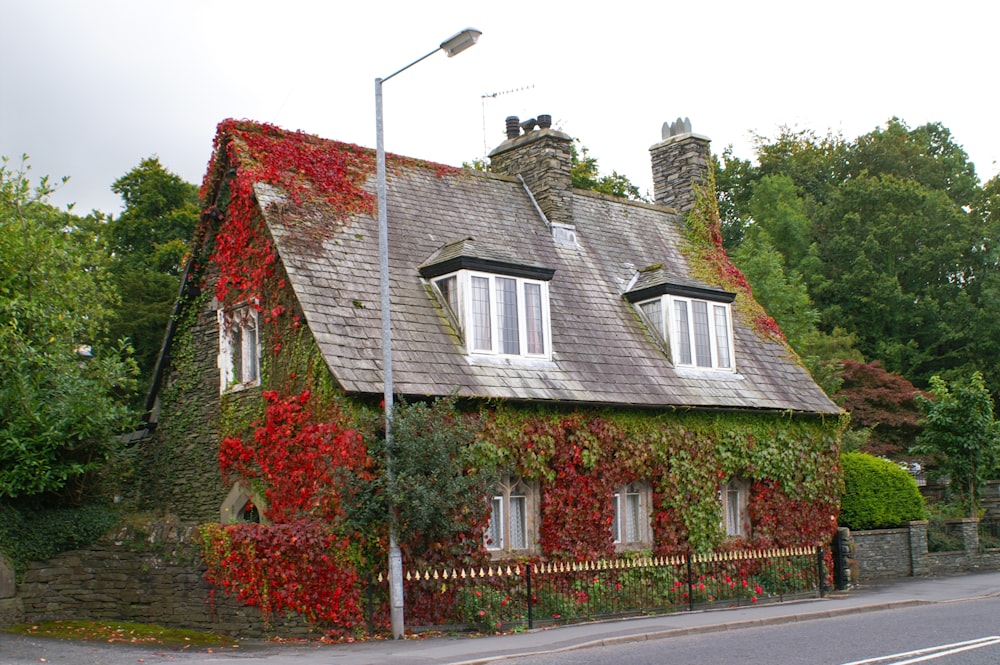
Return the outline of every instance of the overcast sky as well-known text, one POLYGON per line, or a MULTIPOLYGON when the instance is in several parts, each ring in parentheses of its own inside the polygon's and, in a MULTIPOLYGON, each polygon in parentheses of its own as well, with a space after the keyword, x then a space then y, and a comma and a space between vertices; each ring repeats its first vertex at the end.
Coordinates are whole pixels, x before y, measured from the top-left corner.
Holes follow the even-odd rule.
POLYGON ((374 147, 374 77, 390 75, 467 26, 484 32, 477 46, 450 60, 440 52, 385 84, 385 131, 387 151, 454 165, 477 158, 503 141, 504 117, 551 114, 556 127, 582 141, 604 172, 619 171, 646 191, 651 188, 648 148, 660 140, 662 122, 689 116, 695 132, 710 137, 717 153, 731 143, 739 157, 752 158, 751 132, 773 137, 781 126, 839 132, 850 140, 898 117, 912 127, 940 120, 965 149, 983 181, 999 173, 1000 134, 997 130, 1000 4, 988 0, 823 2, 661 0, 490 2, 431 0, 278 1, 234 0, 0 0, 0 156, 30 155, 34 173, 72 177, 53 202, 76 202, 75 212, 119 212, 121 203, 109 186, 146 157, 157 154, 166 168, 199 185, 206 168, 217 123, 226 118, 246 118, 374 147))

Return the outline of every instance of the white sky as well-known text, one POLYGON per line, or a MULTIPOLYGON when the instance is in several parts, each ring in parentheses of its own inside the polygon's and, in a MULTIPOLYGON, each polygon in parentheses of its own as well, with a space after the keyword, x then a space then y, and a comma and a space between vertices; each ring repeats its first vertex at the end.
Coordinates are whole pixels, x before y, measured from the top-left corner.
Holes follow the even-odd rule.
POLYGON ((983 181, 999 173, 1000 135, 997 129, 1000 4, 989 0, 788 2, 776 0, 663 2, 655 0, 502 2, 465 0, 280 0, 0 0, 0 154, 16 159, 28 152, 35 175, 72 176, 53 201, 61 205, 73 201, 79 214, 95 209, 117 214, 122 204, 109 185, 154 153, 168 169, 199 185, 208 161, 216 124, 226 118, 246 118, 374 147, 374 77, 386 77, 467 26, 484 32, 478 45, 451 60, 440 52, 385 84, 385 147, 391 152, 454 165, 479 157, 503 141, 504 117, 552 114, 556 127, 581 140, 606 174, 615 169, 647 191, 651 188, 648 148, 659 140, 663 121, 690 116, 694 132, 711 137, 716 153, 731 143, 739 157, 751 158, 750 132, 774 136, 781 125, 842 133, 850 140, 898 116, 911 127, 940 120, 967 151, 983 181))

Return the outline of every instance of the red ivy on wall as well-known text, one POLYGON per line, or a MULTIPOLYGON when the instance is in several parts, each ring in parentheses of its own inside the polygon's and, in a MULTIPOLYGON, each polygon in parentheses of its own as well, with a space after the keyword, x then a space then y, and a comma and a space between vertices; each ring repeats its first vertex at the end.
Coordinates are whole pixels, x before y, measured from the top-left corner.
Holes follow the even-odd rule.
POLYGON ((354 567, 346 560, 347 540, 336 536, 323 524, 309 520, 298 520, 292 522, 267 526, 256 524, 206 525, 202 526, 203 552, 208 568, 206 576, 211 583, 220 586, 246 604, 260 608, 267 620, 276 613, 287 611, 299 613, 313 623, 348 630, 361 623, 360 587, 354 567))
POLYGON ((324 140, 302 132, 290 132, 271 125, 231 120, 219 124, 215 140, 214 155, 201 193, 207 197, 209 184, 217 186, 224 175, 218 172, 227 166, 234 169, 230 182, 230 199, 224 219, 217 232, 211 260, 218 265, 220 272, 215 288, 217 297, 224 301, 231 290, 235 291, 237 300, 256 302, 261 298, 264 281, 272 275, 276 257, 272 243, 261 226, 254 184, 267 183, 278 187, 295 202, 306 200, 325 203, 327 216, 336 223, 352 214, 373 213, 374 197, 361 187, 374 168, 373 152, 355 145, 324 140))
POLYGON ((265 391, 262 396, 267 403, 264 419, 257 426, 252 440, 226 436, 220 447, 219 457, 222 473, 234 473, 251 484, 259 480, 266 489, 266 517, 275 524, 308 517, 333 522, 343 515, 344 483, 339 481, 338 472, 345 469, 364 476, 370 466, 365 445, 359 433, 345 426, 343 419, 335 414, 329 419, 317 422, 306 408, 311 394, 307 390, 290 398, 281 398, 275 391, 265 391))

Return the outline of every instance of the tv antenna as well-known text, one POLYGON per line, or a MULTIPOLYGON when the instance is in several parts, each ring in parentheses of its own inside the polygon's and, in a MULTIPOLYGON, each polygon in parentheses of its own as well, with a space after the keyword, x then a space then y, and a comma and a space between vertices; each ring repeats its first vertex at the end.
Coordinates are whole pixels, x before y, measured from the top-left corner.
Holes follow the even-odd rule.
POLYGON ((533 89, 536 86, 532 85, 524 86, 517 88, 485 94, 481 95, 482 105, 483 132, 484 144, 484 158, 488 153, 489 149, 487 141, 486 118, 486 103, 488 99, 494 99, 498 97, 533 89))

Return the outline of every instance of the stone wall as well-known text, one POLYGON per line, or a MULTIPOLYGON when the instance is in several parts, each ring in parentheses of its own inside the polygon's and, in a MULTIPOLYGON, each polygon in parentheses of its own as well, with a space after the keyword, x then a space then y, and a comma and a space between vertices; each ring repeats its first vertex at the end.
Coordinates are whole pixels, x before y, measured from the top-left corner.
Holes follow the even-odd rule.
MULTIPOLYGON (((260 409, 260 389, 254 388, 220 395, 218 302, 208 292, 186 303, 171 346, 170 371, 160 392, 157 424, 150 436, 137 442, 136 468, 130 490, 126 490, 138 511, 159 515, 170 515, 185 523, 201 523, 219 521, 221 507, 230 488, 220 474, 218 457, 222 419, 228 419, 230 428, 237 421, 251 422, 253 409, 260 409)), ((214 284, 217 278, 215 264, 208 264, 205 283, 214 284)))
POLYGON ((220 591, 213 594, 204 577, 205 568, 199 555, 199 536, 197 527, 172 524, 159 524, 146 527, 122 527, 87 549, 63 553, 46 562, 33 562, 17 588, 16 609, 0 619, 0 624, 72 619, 121 620, 195 629, 246 637, 261 636, 271 632, 288 636, 307 635, 310 629, 300 620, 278 621, 268 628, 257 608, 243 606, 220 591))
POLYGON ((869 581, 875 579, 910 576, 914 573, 910 548, 910 528, 901 528, 850 532, 854 545, 854 555, 858 564, 859 581, 869 581))
POLYGON ((964 519, 953 521, 962 534, 963 549, 952 552, 928 552, 927 521, 912 522, 905 528, 850 532, 854 566, 858 571, 858 581, 863 583, 881 579, 909 576, 942 575, 1000 568, 1000 549, 982 550, 979 541, 978 520, 964 519))

